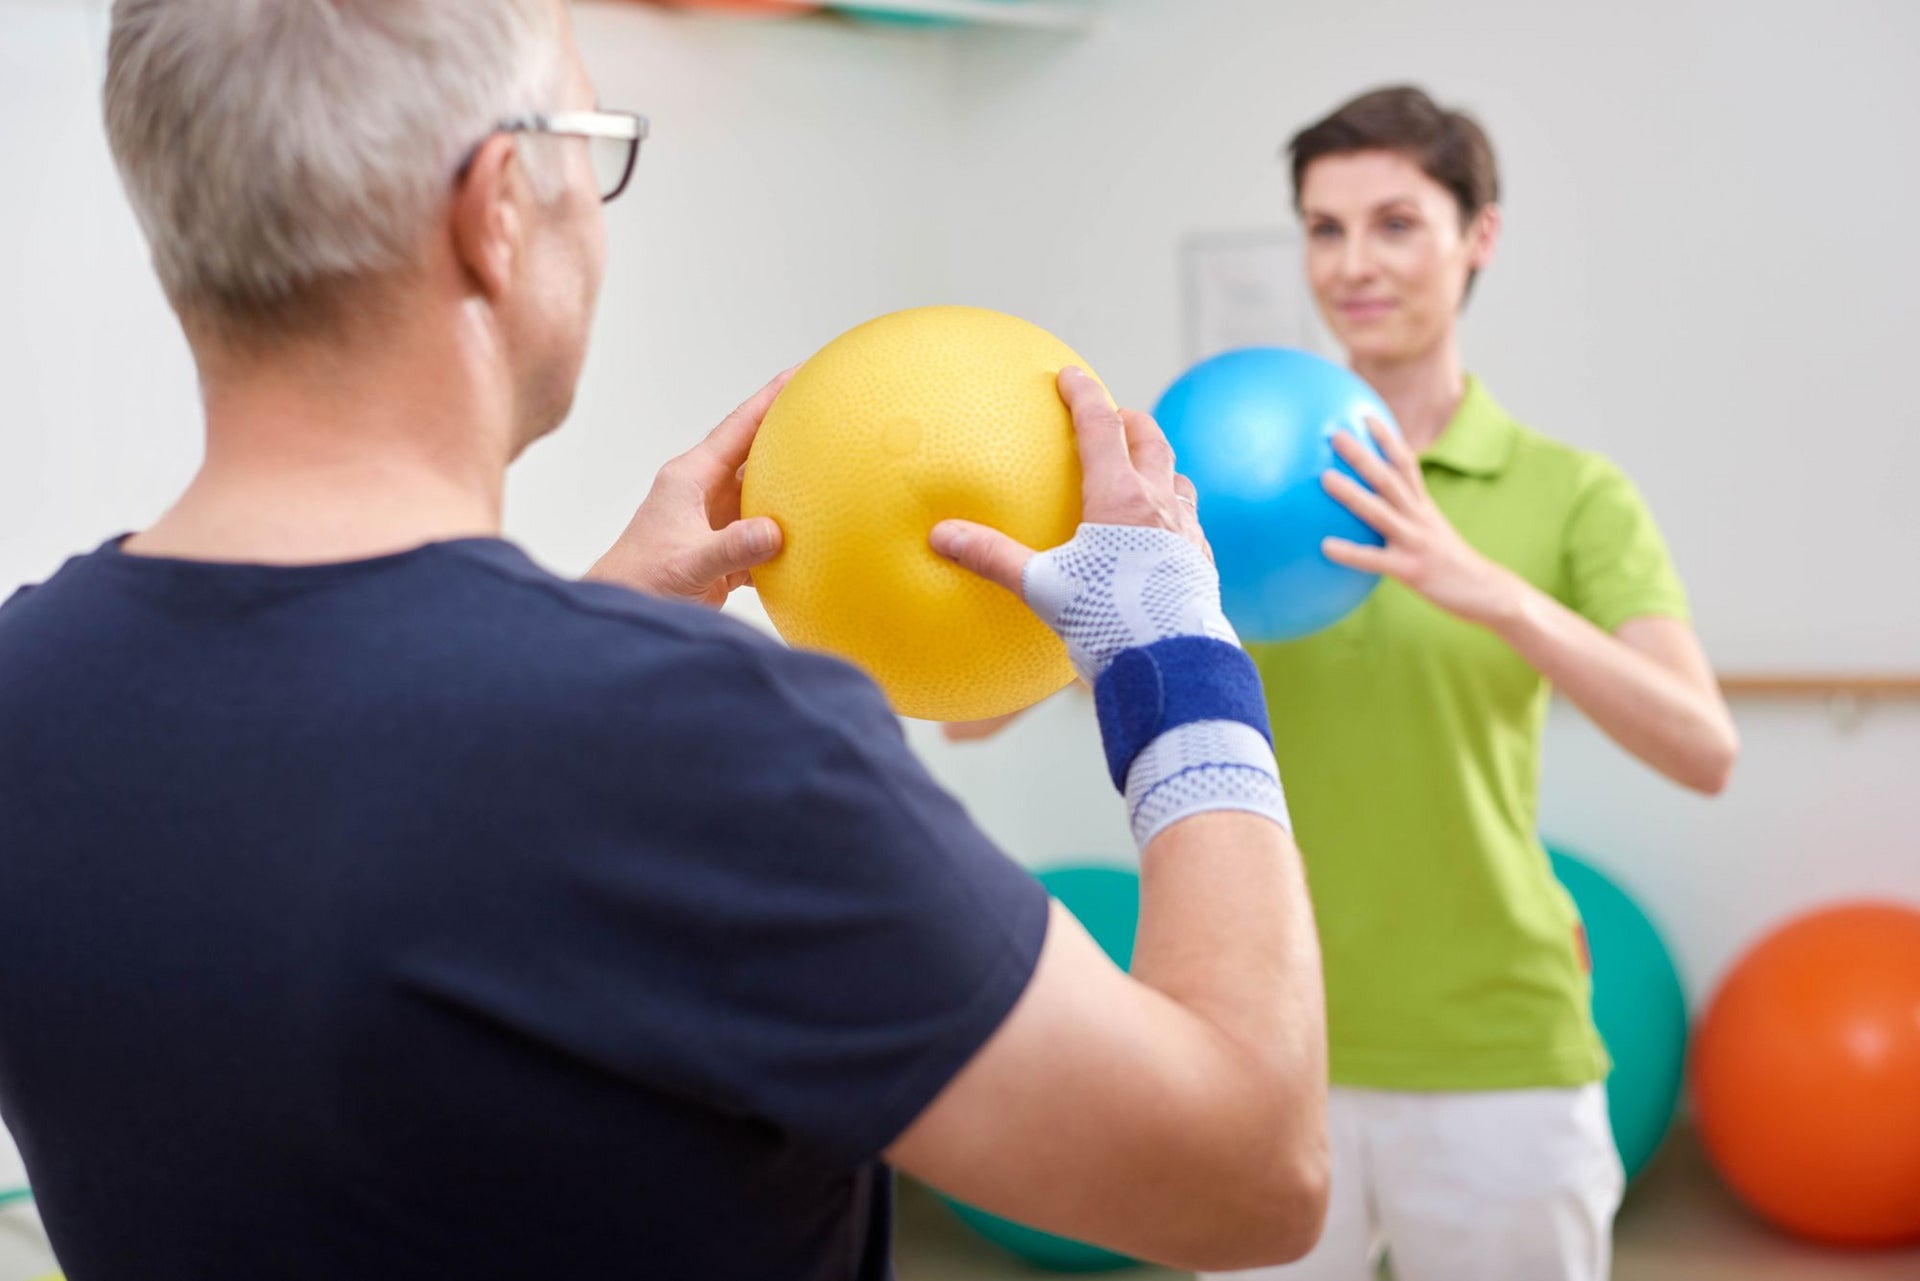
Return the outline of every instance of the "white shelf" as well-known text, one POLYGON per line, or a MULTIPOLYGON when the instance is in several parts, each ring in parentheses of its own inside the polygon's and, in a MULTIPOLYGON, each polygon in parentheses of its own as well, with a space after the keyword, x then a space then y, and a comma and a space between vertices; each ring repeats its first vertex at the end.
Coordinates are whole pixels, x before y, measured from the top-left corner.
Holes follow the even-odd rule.
MULTIPOLYGON (((1012 2, 997 0, 861 0, 859 7, 866 11, 896 15, 952 18, 983 26, 1062 31, 1076 31, 1088 29, 1094 20, 1090 0, 1016 0, 1012 2)), ((833 0, 827 0, 828 10, 846 7, 833 0)))

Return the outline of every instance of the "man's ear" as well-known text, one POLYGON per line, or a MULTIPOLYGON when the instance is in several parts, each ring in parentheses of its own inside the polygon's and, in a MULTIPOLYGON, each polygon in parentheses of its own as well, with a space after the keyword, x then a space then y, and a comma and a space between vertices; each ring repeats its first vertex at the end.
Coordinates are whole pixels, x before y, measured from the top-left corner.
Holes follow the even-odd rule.
POLYGON ((521 187, 515 143, 511 136, 496 132, 480 145, 456 186, 451 208, 453 246, 456 256, 481 293, 491 301, 500 299, 508 289, 523 250, 525 226, 519 202, 521 187))

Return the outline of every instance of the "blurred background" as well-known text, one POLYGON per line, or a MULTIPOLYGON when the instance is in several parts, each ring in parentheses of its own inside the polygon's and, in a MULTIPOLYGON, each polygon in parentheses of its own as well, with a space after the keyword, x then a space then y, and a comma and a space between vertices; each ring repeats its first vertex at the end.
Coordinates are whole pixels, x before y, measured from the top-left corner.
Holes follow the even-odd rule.
MULTIPOLYGON (((1108 0, 902 4, 897 8, 969 13, 970 22, 908 25, 794 10, 756 19, 634 3, 575 3, 575 24, 605 105, 645 112, 653 124, 631 191, 608 209, 612 265, 574 419, 522 461, 510 489, 507 532, 555 570, 581 571, 616 535, 656 469, 769 377, 859 321, 902 307, 953 301, 1015 312, 1078 349, 1124 403, 1147 406, 1191 362, 1237 341, 1322 345, 1296 271, 1298 236, 1279 148, 1293 131, 1362 89, 1409 80, 1480 117, 1501 159, 1506 236, 1467 313, 1465 356, 1521 421, 1619 462, 1647 494, 1689 586, 1705 646, 1728 679, 1746 751, 1728 794, 1707 802, 1661 782, 1563 707, 1549 726, 1541 828, 1628 889, 1659 927, 1696 1009, 1754 940, 1800 911, 1849 898, 1920 903, 1920 701, 1911 697, 1920 660, 1920 424, 1910 374, 1919 345, 1920 7, 1901 0, 1623 0, 1605 5, 1396 0, 1108 0)), ((193 371, 109 162, 97 104, 107 22, 105 0, 0 0, 0 387, 0 594, 157 515, 199 459, 193 371)), ((1129 862, 1132 846, 1099 755, 1089 699, 1068 690, 984 745, 948 745, 932 726, 911 725, 910 739, 1009 852, 1027 864, 1129 862)), ((1920 1275, 1920 1256, 1821 1253, 1747 1223, 1685 1150, 1649 1172, 1622 1216, 1621 1277, 1920 1275)), ((904 1279, 1025 1274, 909 1193, 900 1265, 904 1279)), ((0 1206, 0 1281, 7 1266, 21 1206, 0 1206)))

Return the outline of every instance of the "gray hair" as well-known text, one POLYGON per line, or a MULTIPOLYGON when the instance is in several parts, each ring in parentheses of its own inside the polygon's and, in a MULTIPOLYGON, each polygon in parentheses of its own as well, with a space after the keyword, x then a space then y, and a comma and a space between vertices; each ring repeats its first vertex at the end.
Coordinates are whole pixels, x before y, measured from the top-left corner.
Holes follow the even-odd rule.
POLYGON ((126 190, 147 237, 160 281, 177 310, 228 338, 254 344, 326 327, 347 288, 412 265, 465 157, 503 118, 552 109, 561 87, 560 13, 554 0, 115 0, 104 97, 108 135, 126 190))

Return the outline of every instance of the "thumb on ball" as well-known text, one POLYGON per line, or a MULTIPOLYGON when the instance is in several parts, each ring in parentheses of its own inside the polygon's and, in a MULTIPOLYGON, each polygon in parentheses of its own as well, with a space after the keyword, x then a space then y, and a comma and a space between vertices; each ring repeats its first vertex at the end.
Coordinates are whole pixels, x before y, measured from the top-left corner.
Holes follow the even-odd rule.
POLYGON ((965 520, 945 520, 935 525, 929 536, 930 545, 936 553, 1018 595, 1022 592, 1022 575, 1034 552, 1016 540, 989 527, 965 520))
POLYGON ((733 522, 702 542, 691 558, 694 573, 704 581, 718 580, 749 569, 773 558, 782 546, 782 533, 777 523, 770 518, 757 517, 733 522))

